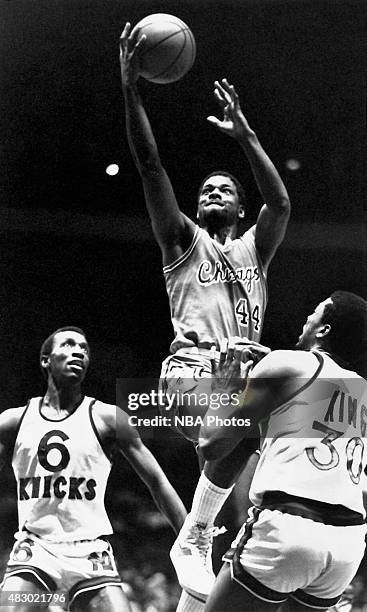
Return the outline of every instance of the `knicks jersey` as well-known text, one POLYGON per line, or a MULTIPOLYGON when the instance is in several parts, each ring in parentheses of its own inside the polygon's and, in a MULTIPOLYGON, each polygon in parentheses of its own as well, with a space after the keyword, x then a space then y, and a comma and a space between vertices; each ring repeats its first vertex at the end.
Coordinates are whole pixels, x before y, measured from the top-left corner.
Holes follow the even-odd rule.
POLYGON ((259 341, 262 329, 264 315, 267 299, 266 279, 256 251, 253 229, 234 240, 229 240, 223 245, 212 239, 206 231, 197 226, 191 246, 173 263, 163 268, 171 312, 171 316, 175 337, 169 349, 174 353, 180 348, 198 346, 209 349, 212 344, 218 345, 223 338, 234 336, 247 337, 252 340, 259 341))
POLYGON ((250 498, 253 504, 259 506, 265 492, 280 491, 293 495, 335 505, 339 504, 365 516, 362 500, 363 471, 367 460, 367 442, 366 438, 367 416, 367 382, 354 372, 344 369, 338 365, 325 353, 314 352, 319 361, 319 366, 314 376, 308 381, 298 381, 302 386, 288 401, 277 408, 260 425, 262 444, 260 457, 250 490, 250 498))
POLYGON ((42 398, 31 399, 22 418, 15 444, 12 463, 17 485, 19 531, 27 530, 38 536, 54 542, 61 542, 92 539, 113 532, 104 507, 104 496, 111 465, 101 446, 92 418, 92 405, 97 401, 86 396, 79 406, 68 416, 60 420, 46 418, 41 413, 42 398))

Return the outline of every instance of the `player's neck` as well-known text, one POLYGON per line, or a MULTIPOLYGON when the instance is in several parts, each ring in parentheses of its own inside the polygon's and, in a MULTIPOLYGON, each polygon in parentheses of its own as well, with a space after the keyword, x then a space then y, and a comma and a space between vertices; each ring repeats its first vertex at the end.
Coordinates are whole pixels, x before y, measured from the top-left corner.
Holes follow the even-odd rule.
POLYGON ((57 387, 54 381, 50 380, 48 386, 47 391, 43 399, 43 404, 44 408, 58 414, 68 414, 74 411, 75 407, 82 401, 83 395, 80 384, 73 386, 74 385, 63 387, 57 387))
POLYGON ((218 242, 224 245, 227 240, 232 240, 236 238, 237 234, 237 225, 232 225, 230 226, 221 227, 215 226, 208 226, 204 228, 213 239, 218 242))

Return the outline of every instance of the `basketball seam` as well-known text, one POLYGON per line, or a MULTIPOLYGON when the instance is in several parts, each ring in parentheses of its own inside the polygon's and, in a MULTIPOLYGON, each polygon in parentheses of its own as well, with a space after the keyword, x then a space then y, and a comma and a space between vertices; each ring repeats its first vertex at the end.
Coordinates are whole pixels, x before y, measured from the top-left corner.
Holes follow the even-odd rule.
MULTIPOLYGON (((181 28, 174 32, 159 40, 159 42, 151 46, 144 51, 144 48, 142 51, 141 55, 143 58, 145 54, 148 53, 153 50, 161 44, 165 42, 171 38, 172 37, 176 36, 179 32, 183 32, 185 34, 188 28, 186 30, 181 28)), ((185 41, 186 39, 186 34, 185 36, 185 41)))
MULTIPOLYGON (((184 35, 184 43, 181 48, 177 55, 171 63, 165 67, 165 69, 160 72, 150 76, 149 78, 152 79, 158 78, 167 72, 176 62, 182 54, 186 46, 187 38, 187 32, 190 32, 190 30, 187 26, 187 28, 182 28, 176 32, 171 34, 165 38, 160 40, 157 44, 149 48, 146 52, 150 52, 153 48, 154 49, 167 40, 181 31, 184 35)), ((188 70, 192 67, 193 61, 193 52, 194 44, 191 45, 192 49, 191 58, 191 64, 188 70)), ((144 56, 144 53, 141 54, 144 56)))

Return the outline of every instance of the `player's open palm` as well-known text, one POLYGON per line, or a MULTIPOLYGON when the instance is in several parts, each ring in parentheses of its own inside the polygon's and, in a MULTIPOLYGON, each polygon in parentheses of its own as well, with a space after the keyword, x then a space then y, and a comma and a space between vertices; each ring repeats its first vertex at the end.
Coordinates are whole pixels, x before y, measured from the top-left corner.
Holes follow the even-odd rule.
POLYGON ((251 130, 245 117, 241 109, 238 95, 233 85, 230 85, 226 79, 222 79, 221 82, 215 81, 214 95, 219 104, 222 109, 223 115, 223 119, 221 120, 214 116, 210 116, 206 119, 221 131, 234 138, 239 141, 245 134, 247 135, 251 130))

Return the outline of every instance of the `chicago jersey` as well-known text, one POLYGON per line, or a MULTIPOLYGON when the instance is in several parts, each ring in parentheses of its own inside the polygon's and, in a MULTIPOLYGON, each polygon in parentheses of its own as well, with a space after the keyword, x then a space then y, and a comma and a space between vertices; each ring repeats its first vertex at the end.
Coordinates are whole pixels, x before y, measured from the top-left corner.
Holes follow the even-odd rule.
POLYGON ((112 529, 104 507, 105 488, 111 467, 111 463, 101 446, 92 416, 92 407, 97 401, 86 396, 72 414, 60 420, 52 419, 41 414, 42 397, 31 399, 22 417, 15 443, 12 464, 17 484, 19 531, 26 530, 42 538, 55 542, 62 542, 91 539, 112 533, 112 529))
POLYGON ((232 240, 228 239, 224 245, 217 242, 202 228, 197 227, 190 247, 174 262, 163 268, 175 337, 170 348, 172 354, 182 348, 197 346, 208 348, 213 344, 218 345, 223 338, 234 336, 247 337, 256 341, 260 339, 267 298, 267 292, 265 275, 255 247, 254 229, 252 228, 239 238, 232 240))
POLYGON ((335 505, 341 505, 365 516, 362 500, 362 480, 367 458, 366 438, 367 416, 367 382, 353 371, 342 368, 326 354, 313 351, 319 361, 319 366, 313 377, 306 381, 299 381, 301 388, 260 423, 262 444, 260 457, 250 489, 250 499, 255 506, 260 506, 265 491, 280 491, 300 497, 316 500, 335 505))

